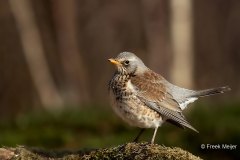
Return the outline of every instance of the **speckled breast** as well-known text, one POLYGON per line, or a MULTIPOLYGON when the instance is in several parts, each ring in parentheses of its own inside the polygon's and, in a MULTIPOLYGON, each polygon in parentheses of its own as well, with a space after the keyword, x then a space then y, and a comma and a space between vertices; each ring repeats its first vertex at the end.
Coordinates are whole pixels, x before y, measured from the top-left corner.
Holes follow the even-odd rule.
POLYGON ((142 128, 155 128, 160 126, 163 122, 161 115, 160 115, 155 111, 146 106, 137 96, 137 93, 131 85, 130 76, 126 75, 123 75, 125 76, 115 74, 111 80, 110 79, 109 85, 110 103, 113 109, 116 113, 119 116, 130 125, 135 126, 142 128))

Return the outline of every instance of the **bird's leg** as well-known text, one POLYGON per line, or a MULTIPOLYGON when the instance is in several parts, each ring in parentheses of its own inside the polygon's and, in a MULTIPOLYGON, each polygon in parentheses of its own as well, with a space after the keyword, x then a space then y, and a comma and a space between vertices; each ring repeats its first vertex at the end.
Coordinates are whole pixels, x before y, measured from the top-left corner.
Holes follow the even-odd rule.
POLYGON ((156 127, 154 131, 153 138, 152 136, 151 144, 153 144, 155 139, 156 134, 158 129, 158 127, 156 127))
POLYGON ((138 135, 134 140, 133 142, 138 142, 138 140, 141 134, 144 132, 145 128, 143 128, 138 135))

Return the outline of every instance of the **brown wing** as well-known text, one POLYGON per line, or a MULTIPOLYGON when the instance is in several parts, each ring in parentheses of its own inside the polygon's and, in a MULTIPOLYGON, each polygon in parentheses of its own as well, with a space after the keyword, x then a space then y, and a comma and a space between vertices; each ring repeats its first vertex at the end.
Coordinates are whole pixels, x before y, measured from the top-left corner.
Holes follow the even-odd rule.
POLYGON ((162 77, 159 75, 150 70, 147 72, 146 72, 140 76, 135 76, 131 78, 131 82, 135 87, 138 91, 138 96, 143 98, 149 101, 158 103, 162 106, 174 111, 178 111, 181 112, 181 107, 180 109, 179 105, 172 95, 168 93, 166 88, 164 84, 163 83, 163 77, 162 77))
POLYGON ((168 93, 166 88, 164 84, 163 83, 163 78, 159 75, 150 70, 149 71, 140 76, 135 76, 131 78, 131 82, 137 91, 137 95, 139 99, 140 99, 150 108, 156 111, 162 115, 167 118, 170 123, 178 124, 179 127, 184 128, 183 126, 185 126, 197 132, 199 132, 189 124, 181 112, 182 111, 178 103, 170 93, 168 93))

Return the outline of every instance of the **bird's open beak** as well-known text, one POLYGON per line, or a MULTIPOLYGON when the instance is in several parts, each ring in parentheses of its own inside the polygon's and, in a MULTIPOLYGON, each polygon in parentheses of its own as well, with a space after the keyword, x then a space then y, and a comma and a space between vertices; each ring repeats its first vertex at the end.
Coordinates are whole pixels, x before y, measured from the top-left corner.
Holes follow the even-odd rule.
POLYGON ((110 62, 116 65, 120 64, 121 63, 113 59, 108 59, 110 62))

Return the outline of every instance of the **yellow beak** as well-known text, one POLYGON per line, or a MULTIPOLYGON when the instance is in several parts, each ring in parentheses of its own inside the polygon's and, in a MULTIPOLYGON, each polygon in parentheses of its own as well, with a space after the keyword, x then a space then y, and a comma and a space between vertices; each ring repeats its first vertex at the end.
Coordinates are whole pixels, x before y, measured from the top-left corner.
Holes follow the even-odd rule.
POLYGON ((113 59, 108 59, 110 62, 116 65, 120 64, 121 63, 113 59))

